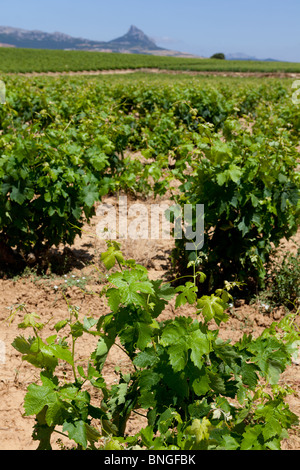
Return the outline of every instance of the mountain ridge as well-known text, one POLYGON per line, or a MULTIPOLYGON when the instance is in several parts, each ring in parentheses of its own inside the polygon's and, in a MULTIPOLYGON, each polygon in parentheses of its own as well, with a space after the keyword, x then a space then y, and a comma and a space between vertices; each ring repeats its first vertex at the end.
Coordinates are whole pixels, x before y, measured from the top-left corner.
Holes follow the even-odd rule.
POLYGON ((239 52, 235 53, 229 53, 225 54, 225 58, 228 60, 234 60, 261 61, 272 61, 276 62, 279 60, 270 58, 263 59, 260 59, 254 56, 252 56, 239 52))
MULTIPOLYGON (((43 49, 75 50, 88 51, 110 52, 144 54, 179 57, 186 58, 205 58, 198 55, 167 49, 160 47, 141 30, 132 24, 128 31, 124 35, 108 41, 99 41, 78 37, 74 37, 64 33, 58 32, 50 33, 39 30, 29 30, 7 26, 0 26, 0 47, 15 47, 20 48, 43 49)), ((252 56, 240 52, 236 53, 229 53, 225 54, 226 60, 277 61, 276 59, 258 59, 252 56)))
POLYGON ((27 30, 20 28, 16 28, 5 26, 0 26, 0 46, 7 47, 42 49, 80 50, 106 52, 135 53, 157 55, 166 55, 182 57, 198 57, 192 54, 161 48, 141 30, 132 24, 126 34, 110 41, 98 41, 74 37, 60 32, 48 33, 38 30, 27 30))

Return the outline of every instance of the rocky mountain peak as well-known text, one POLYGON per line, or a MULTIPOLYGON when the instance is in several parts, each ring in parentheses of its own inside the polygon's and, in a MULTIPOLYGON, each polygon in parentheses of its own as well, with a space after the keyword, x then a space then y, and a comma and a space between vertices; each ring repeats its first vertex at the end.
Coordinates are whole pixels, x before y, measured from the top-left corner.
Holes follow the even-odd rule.
POLYGON ((109 44, 114 44, 118 43, 121 47, 132 46, 144 48, 147 50, 156 50, 160 49, 144 32, 135 26, 131 25, 127 33, 124 35, 109 42, 109 44))
POLYGON ((147 37, 143 32, 143 31, 136 27, 137 26, 131 25, 127 33, 128 36, 138 37, 139 38, 143 38, 147 37))

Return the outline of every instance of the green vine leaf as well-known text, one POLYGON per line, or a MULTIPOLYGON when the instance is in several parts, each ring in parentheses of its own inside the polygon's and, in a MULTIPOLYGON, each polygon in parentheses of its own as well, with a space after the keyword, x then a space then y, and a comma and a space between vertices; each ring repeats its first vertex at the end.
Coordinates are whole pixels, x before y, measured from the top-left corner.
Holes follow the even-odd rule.
POLYGON ((206 322, 208 322, 214 318, 218 326, 222 321, 225 322, 229 319, 228 315, 224 311, 227 306, 227 304, 219 297, 213 294, 209 296, 203 296, 197 301, 197 305, 199 309, 198 313, 202 313, 204 317, 206 322))

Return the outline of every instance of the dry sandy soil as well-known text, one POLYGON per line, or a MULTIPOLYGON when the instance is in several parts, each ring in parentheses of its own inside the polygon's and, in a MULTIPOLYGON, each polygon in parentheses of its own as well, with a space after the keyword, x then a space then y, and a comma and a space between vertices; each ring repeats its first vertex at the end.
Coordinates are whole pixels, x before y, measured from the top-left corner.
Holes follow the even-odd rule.
MULTIPOLYGON (((243 72, 221 71, 200 71, 178 70, 173 70, 153 68, 139 68, 137 69, 123 69, 101 70, 88 70, 76 71, 54 72, 37 72, 19 73, 16 75, 25 76, 41 76, 45 75, 52 76, 58 76, 89 75, 126 74, 137 73, 142 72, 158 74, 180 75, 205 76, 241 77, 249 78, 250 77, 256 77, 261 78, 265 77, 286 78, 293 78, 295 79, 300 78, 300 73, 288 72, 243 72)), ((15 73, 7 73, 7 75, 15 75, 15 73)))
MULTIPOLYGON (((53 324, 69 315, 63 292, 69 303, 78 307, 80 318, 87 316, 98 317, 108 311, 103 299, 98 296, 104 281, 97 269, 102 269, 99 259, 100 253, 105 250, 105 242, 96 237, 96 233, 99 217, 95 216, 89 226, 84 227, 81 238, 77 238, 74 245, 65 250, 67 257, 62 257, 63 249, 58 249, 53 259, 52 268, 45 276, 34 275, 0 279, 0 339, 5 346, 5 355, 0 363, 0 450, 35 450, 38 444, 31 437, 34 417, 24 417, 23 401, 27 386, 38 377, 39 371, 22 360, 20 354, 10 345, 16 336, 25 333, 17 327, 25 313, 17 310, 8 322, 7 317, 22 303, 28 312, 37 312, 43 322, 49 322, 41 336, 46 337, 53 333, 53 324), (84 283, 86 291, 80 288, 80 283, 84 283), (59 268, 61 274, 54 274, 59 268)), ((165 277, 170 267, 170 255, 173 245, 173 239, 143 240, 134 240, 126 239, 121 245, 126 258, 133 258, 148 268, 150 277, 153 279, 165 277)), ((244 332, 258 334, 273 321, 279 319, 283 313, 279 310, 270 312, 264 311, 259 304, 249 305, 237 302, 230 310, 230 321, 221 328, 221 336, 236 341, 244 332)), ((284 373, 281 380, 294 389, 295 393, 287 398, 292 411, 300 417, 300 366, 295 362, 284 373)), ((104 374, 108 382, 112 383, 116 377, 114 370, 115 366, 127 367, 126 359, 118 347, 113 347, 104 370, 104 374)), ((96 345, 90 338, 81 337, 78 341, 76 352, 78 361, 84 362, 96 345)), ((300 450, 300 428, 296 428, 283 443, 283 450, 300 450)), ((137 417, 129 420, 127 431, 130 435, 146 424, 143 418, 137 417)), ((162 314, 164 318, 174 317, 174 305, 171 303, 162 314)), ((107 197, 106 202, 117 205, 117 197, 107 197)), ((53 439, 53 449, 60 448, 56 442, 61 435, 57 434, 53 439)), ((176 314, 190 314, 189 309, 181 308, 176 314)), ((154 200, 141 201, 148 206, 154 200)), ((61 370, 61 376, 70 372, 61 370)), ((292 249, 292 244, 286 244, 287 248, 292 249)), ((299 243, 300 232, 296 238, 299 243)), ((134 200, 127 201, 134 205, 134 200)), ((25 331, 26 337, 31 333, 25 331)))

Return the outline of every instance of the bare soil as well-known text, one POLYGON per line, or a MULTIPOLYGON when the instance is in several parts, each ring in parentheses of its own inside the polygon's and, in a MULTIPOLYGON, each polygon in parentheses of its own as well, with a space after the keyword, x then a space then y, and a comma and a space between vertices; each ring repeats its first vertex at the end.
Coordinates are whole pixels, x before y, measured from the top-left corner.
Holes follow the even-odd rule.
MULTIPOLYGON (((291 78, 295 79, 300 78, 300 73, 292 72, 239 72, 222 70, 218 71, 206 71, 174 70, 154 68, 138 68, 136 69, 122 69, 100 70, 65 71, 61 72, 33 72, 19 73, 16 75, 27 76, 41 76, 45 75, 52 76, 59 76, 90 75, 125 74, 129 74, 142 72, 145 73, 164 74, 179 75, 184 74, 194 76, 212 76, 235 77, 242 77, 246 78, 255 77, 261 78, 265 77, 284 78, 291 78)), ((7 73, 7 75, 15 75, 15 73, 7 73)))
MULTIPOLYGON (((100 217, 95 215, 90 225, 85 226, 81 237, 77 238, 73 246, 65 248, 60 247, 52 252, 52 267, 43 275, 33 274, 0 279, 0 345, 5 346, 5 354, 0 355, 0 450, 35 450, 38 443, 32 440, 32 430, 34 423, 34 417, 24 417, 23 401, 28 385, 38 379, 39 371, 22 360, 20 355, 11 345, 15 337, 22 334, 27 337, 31 333, 17 328, 25 312, 17 309, 22 303, 28 312, 36 312, 47 325, 42 333, 43 338, 55 333, 53 326, 56 322, 68 317, 68 303, 78 307, 80 319, 86 316, 99 316, 108 312, 105 302, 99 295, 105 279, 101 273, 103 269, 100 260, 100 253, 106 250, 106 242, 97 237, 96 232, 100 217)), ((278 320, 285 314, 283 309, 268 311, 258 304, 248 305, 238 299, 230 310, 230 321, 220 328, 222 337, 237 341, 243 333, 252 333, 255 337, 274 320, 278 320)), ((126 258, 133 258, 148 268, 150 278, 157 279, 166 277, 170 269, 170 256, 174 240, 161 238, 155 240, 127 239, 122 242, 122 249, 126 258)), ((281 382, 289 385, 295 392, 286 399, 292 411, 300 417, 300 362, 296 361, 283 374, 281 382)), ((116 378, 115 367, 119 366, 123 369, 129 367, 126 358, 120 349, 116 346, 110 352, 104 372, 107 382, 112 383, 116 378)), ((85 365, 88 357, 95 347, 93 338, 83 336, 78 340, 76 352, 78 361, 85 365)), ((300 450, 300 427, 292 431, 289 438, 284 441, 283 450, 300 450)), ((176 314, 191 315, 193 310, 185 306, 175 311, 172 301, 163 313, 162 318, 172 318, 176 314)), ((133 434, 146 424, 144 417, 136 416, 128 421, 127 434, 133 434)), ((144 204, 149 208, 151 203, 163 202, 151 199, 136 201, 128 197, 128 206, 139 202, 144 204)), ((105 202, 117 206, 118 200, 116 196, 106 197, 105 202)), ((61 378, 71 376, 71 370, 61 369, 59 373, 61 378)), ((56 434, 53 438, 53 449, 60 449, 57 441, 62 435, 56 434)), ((293 250, 295 246, 290 242, 285 245, 286 249, 293 250)), ((98 396, 94 396, 93 400, 97 403, 98 396)), ((296 238, 300 242, 300 231, 296 238)), ((169 203, 167 197, 162 201, 169 203)))

